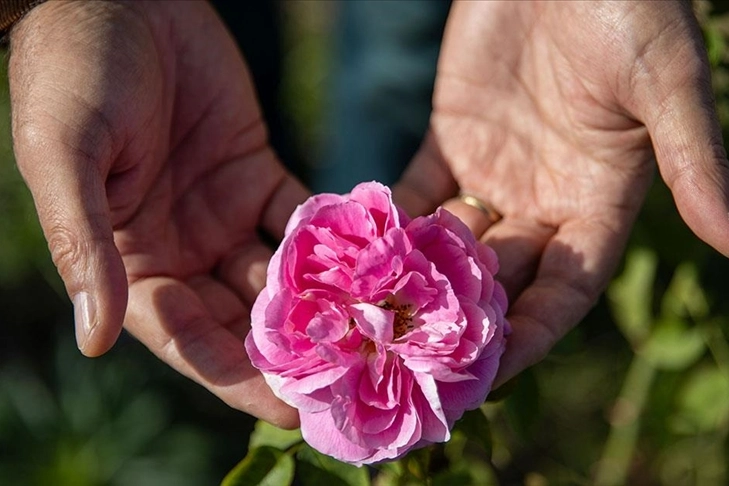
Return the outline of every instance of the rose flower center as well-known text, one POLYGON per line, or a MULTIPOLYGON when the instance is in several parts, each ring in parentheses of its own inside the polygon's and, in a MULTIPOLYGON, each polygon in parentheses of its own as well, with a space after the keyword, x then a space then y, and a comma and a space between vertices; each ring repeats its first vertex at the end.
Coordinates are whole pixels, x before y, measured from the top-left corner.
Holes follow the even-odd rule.
POLYGON ((379 306, 394 313, 393 330, 393 339, 398 339, 408 332, 413 329, 411 307, 411 305, 407 304, 396 305, 388 301, 385 301, 379 306))

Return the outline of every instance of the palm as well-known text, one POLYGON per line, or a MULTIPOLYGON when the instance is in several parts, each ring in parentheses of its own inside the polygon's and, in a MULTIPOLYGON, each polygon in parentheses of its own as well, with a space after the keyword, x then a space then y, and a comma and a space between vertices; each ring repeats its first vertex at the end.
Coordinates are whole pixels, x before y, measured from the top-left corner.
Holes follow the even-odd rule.
MULTIPOLYGON (((68 6, 75 12, 64 12, 71 22, 88 19, 108 18, 85 32, 78 52, 69 53, 64 70, 80 60, 91 60, 97 67, 76 83, 66 78, 62 90, 42 91, 44 78, 33 83, 39 93, 15 95, 14 110, 25 115, 33 108, 21 105, 35 96, 59 97, 67 111, 58 110, 50 117, 36 114, 26 128, 44 133, 57 133, 85 115, 83 129, 69 134, 65 145, 98 161, 96 169, 84 183, 101 186, 108 207, 90 210, 101 226, 110 218, 114 241, 122 262, 130 294, 123 325, 162 359, 205 386, 233 406, 278 423, 291 425, 296 415, 273 396, 247 358, 243 344, 249 321, 249 307, 265 281, 265 267, 272 251, 260 240, 259 231, 280 238, 288 215, 306 192, 286 174, 267 144, 266 133, 246 69, 235 46, 207 4, 163 2, 139 14, 133 5, 92 4, 68 6), (110 41, 108 27, 125 31, 110 41)), ((100 292, 108 292, 114 300, 99 306, 100 319, 110 321, 118 319, 120 290, 114 278, 113 254, 102 263, 111 267, 112 281, 100 283, 100 292)), ((96 348, 108 347, 115 337, 114 326, 98 326, 96 348)), ((43 213, 43 192, 34 191, 42 223, 49 216, 43 213)), ((24 147, 22 133, 15 142, 21 168, 24 147)), ((47 61, 41 74, 51 79, 55 74, 47 61)), ((28 69, 25 60, 13 59, 17 70, 28 69)), ((55 235, 44 224, 52 248, 55 235)), ((55 54, 47 51, 48 59, 32 59, 41 65, 55 54)), ((66 261, 56 258, 62 275, 66 261)), ((33 190, 32 174, 27 178, 33 190)))
MULTIPOLYGON (((696 173, 685 170, 685 158, 691 157, 718 181, 727 178, 719 134, 710 116, 702 118, 698 126, 676 130, 689 115, 662 101, 671 87, 684 87, 705 75, 700 40, 689 10, 674 2, 647 2, 589 3, 581 2, 475 2, 456 5, 451 14, 441 54, 429 137, 403 182, 405 189, 429 184, 427 193, 446 200, 456 187, 489 203, 505 217, 491 228, 477 212, 454 199, 445 203, 496 249, 502 263, 500 277, 513 301, 509 316, 515 330, 502 365, 501 380, 507 379, 542 357, 558 339, 586 313, 608 281, 651 180, 655 143, 661 172, 673 190, 685 218, 700 235, 724 251, 729 250, 721 239, 727 232, 726 224, 715 234, 703 227, 726 206, 721 187, 706 187, 718 204, 713 215, 692 213, 696 173), (699 144, 691 154, 686 143, 693 136, 699 144), (425 173, 431 182, 422 182, 425 173)), ((689 111, 708 106, 706 90, 693 90, 678 108, 689 111)), ((402 192, 416 209, 427 204, 410 190, 402 192)))

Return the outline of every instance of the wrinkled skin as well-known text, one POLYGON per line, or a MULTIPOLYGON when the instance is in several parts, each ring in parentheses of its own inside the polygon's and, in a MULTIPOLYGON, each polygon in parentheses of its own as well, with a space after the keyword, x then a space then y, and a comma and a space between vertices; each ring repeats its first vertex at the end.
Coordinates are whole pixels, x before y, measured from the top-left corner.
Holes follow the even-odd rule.
MULTIPOLYGON (((166 362, 210 389, 232 406, 279 425, 295 426, 297 414, 274 398, 245 356, 242 341, 248 325, 248 307, 262 286, 270 251, 256 238, 259 228, 279 238, 290 213, 306 192, 283 171, 269 148, 244 63, 218 20, 204 2, 137 2, 122 4, 111 2, 47 2, 36 8, 17 25, 11 35, 10 79, 14 143, 18 165, 31 190, 54 261, 76 306, 78 346, 90 357, 106 352, 124 326, 166 362)), ((696 234, 723 253, 729 255, 729 226, 727 222, 727 166, 715 117, 702 41, 686 2, 519 2, 470 2, 454 5, 439 66, 430 135, 398 189, 398 200, 414 214, 426 213, 442 202, 499 252, 502 279, 511 297, 512 333, 498 380, 502 382, 540 359, 587 311, 610 277, 651 178, 655 158, 685 220, 696 234), (460 187, 493 205, 505 218, 490 228, 476 211, 452 199, 460 187)))
POLYGON ((296 426, 296 412, 276 399, 246 357, 243 341, 249 327, 249 307, 264 283, 266 265, 272 251, 259 240, 258 229, 280 239, 289 215, 307 192, 285 172, 268 145, 264 127, 247 70, 236 47, 209 5, 203 2, 129 2, 48 2, 34 9, 12 32, 10 74, 14 144, 18 165, 31 190, 52 257, 75 304, 78 345, 88 357, 105 353, 124 327, 171 366, 207 387, 230 405, 283 426, 296 426))
POLYGON ((477 235, 496 249, 501 261, 500 277, 512 302, 508 316, 513 328, 496 383, 502 383, 545 356, 552 346, 587 313, 607 284, 623 250, 632 225, 652 179, 655 164, 672 192, 681 215, 693 232, 722 253, 729 256, 729 173, 713 102, 703 41, 688 2, 459 2, 452 7, 440 56, 429 136, 396 191, 397 199, 413 213, 425 212, 451 198, 461 189, 482 199, 504 216, 492 227, 480 212, 452 198, 444 205, 463 218, 477 235))

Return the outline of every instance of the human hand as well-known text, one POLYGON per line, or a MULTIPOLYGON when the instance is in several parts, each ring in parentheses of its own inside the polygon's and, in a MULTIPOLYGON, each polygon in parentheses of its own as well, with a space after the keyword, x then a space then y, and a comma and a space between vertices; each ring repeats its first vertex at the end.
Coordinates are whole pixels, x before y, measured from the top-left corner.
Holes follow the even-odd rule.
POLYGON ((18 165, 31 191, 53 259, 74 303, 78 345, 87 356, 97 356, 111 348, 123 326, 165 362, 203 385, 232 406, 281 426, 296 426, 296 412, 276 399, 248 360, 243 343, 249 324, 249 307, 264 284, 267 261, 272 253, 259 236, 259 231, 280 239, 290 212, 307 195, 303 187, 284 171, 267 143, 266 131, 243 60, 218 18, 207 2, 47 2, 33 9, 12 31, 9 73, 14 145, 18 165))
POLYGON ((609 281, 646 193, 657 161, 661 176, 671 189, 682 218, 699 237, 729 257, 729 170, 716 117, 703 41, 689 2, 457 2, 451 10, 439 61, 429 135, 396 190, 397 199, 413 213, 425 212, 442 203, 467 222, 475 234, 495 248, 501 261, 500 277, 512 302, 509 317, 513 328, 497 379, 499 385, 543 358, 555 343, 587 313, 609 281), (455 197, 459 190, 485 201, 504 217, 493 225, 477 210, 455 197))

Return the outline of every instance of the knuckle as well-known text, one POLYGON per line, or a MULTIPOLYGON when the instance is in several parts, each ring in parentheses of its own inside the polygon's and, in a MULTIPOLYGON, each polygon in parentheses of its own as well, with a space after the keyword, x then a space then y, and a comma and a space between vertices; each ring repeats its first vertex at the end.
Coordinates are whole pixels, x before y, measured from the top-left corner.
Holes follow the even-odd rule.
POLYGON ((80 237, 78 233, 65 226, 55 226, 49 233, 47 238, 52 260, 61 275, 65 279, 82 271, 84 263, 87 259, 90 252, 89 245, 80 237))
POLYGON ((51 226, 46 235, 47 240, 52 260, 64 280, 68 285, 70 281, 86 277, 85 273, 90 270, 91 261, 98 247, 109 244, 113 245, 113 237, 108 228, 108 220, 102 216, 90 216, 85 225, 75 225, 58 223, 51 226))

